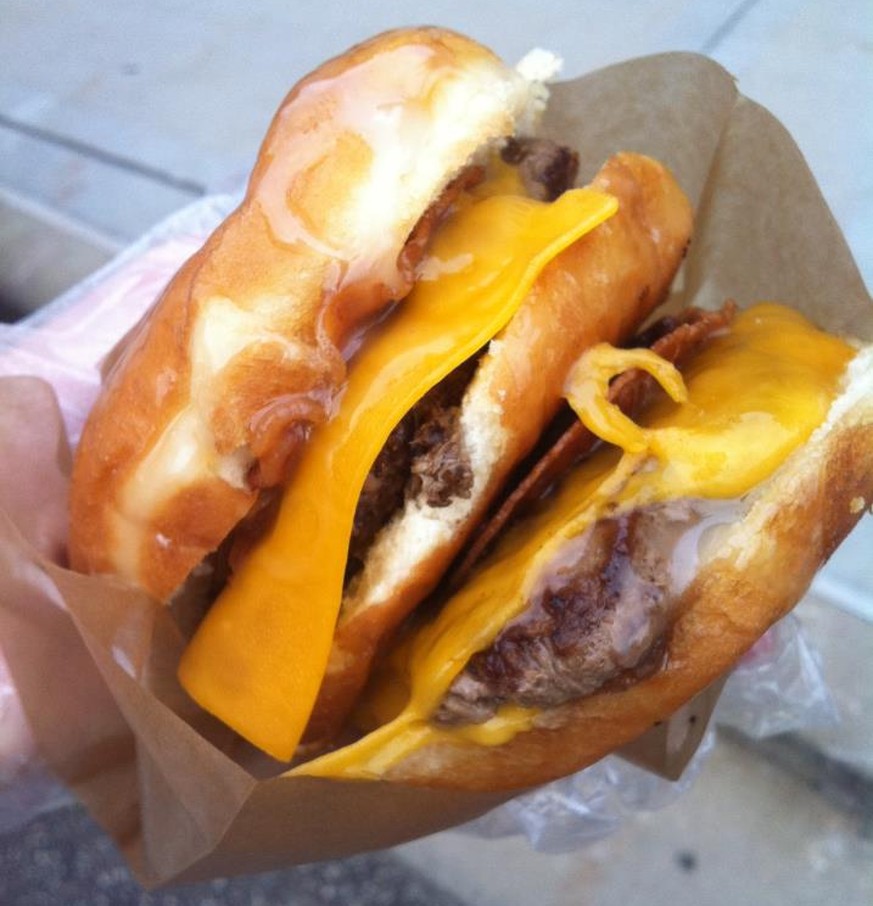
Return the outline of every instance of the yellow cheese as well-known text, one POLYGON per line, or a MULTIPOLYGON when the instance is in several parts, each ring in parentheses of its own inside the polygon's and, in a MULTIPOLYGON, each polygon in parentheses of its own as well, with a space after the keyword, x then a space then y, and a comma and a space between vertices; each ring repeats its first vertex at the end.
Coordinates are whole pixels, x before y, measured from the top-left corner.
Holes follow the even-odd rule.
POLYGON ((544 512, 511 530, 483 566, 446 605, 437 619, 417 634, 404 652, 408 701, 390 721, 356 743, 298 767, 296 773, 357 778, 378 777, 395 762, 424 745, 450 740, 455 743, 500 744, 533 725, 537 710, 505 706, 492 719, 476 727, 443 729, 427 721, 468 659, 491 643, 502 627, 522 611, 541 572, 566 542, 579 535, 608 509, 614 514, 644 505, 679 498, 735 498, 744 494, 764 479, 823 422, 854 350, 842 341, 821 332, 794 311, 774 304, 760 304, 740 314, 729 332, 713 340, 685 371, 686 395, 671 366, 654 362, 651 355, 603 347, 582 360, 569 386, 587 423, 599 424, 627 450, 606 449, 570 475, 544 512), (608 378, 624 369, 646 367, 682 402, 663 397, 647 414, 645 427, 618 422, 606 397, 608 378))
POLYGON ((344 571, 355 508, 365 478, 394 425, 430 388, 492 338, 508 321, 547 262, 615 212, 618 203, 611 196, 585 189, 571 190, 549 205, 514 194, 517 186, 503 181, 512 194, 498 195, 486 189, 464 202, 436 234, 416 288, 364 346, 353 363, 338 412, 332 420, 315 431, 283 500, 274 527, 240 568, 212 608, 182 658, 179 675, 185 689, 201 705, 261 749, 281 760, 291 759, 307 722, 325 669, 341 600, 344 571))
POLYGON ((573 368, 567 383, 566 394, 568 401, 582 422, 596 436, 629 452, 641 452, 648 447, 647 433, 608 400, 609 383, 616 376, 631 369, 641 369, 655 377, 674 402, 684 403, 687 399, 687 392, 681 376, 675 366, 648 349, 618 349, 606 343, 596 345, 582 355, 573 368))

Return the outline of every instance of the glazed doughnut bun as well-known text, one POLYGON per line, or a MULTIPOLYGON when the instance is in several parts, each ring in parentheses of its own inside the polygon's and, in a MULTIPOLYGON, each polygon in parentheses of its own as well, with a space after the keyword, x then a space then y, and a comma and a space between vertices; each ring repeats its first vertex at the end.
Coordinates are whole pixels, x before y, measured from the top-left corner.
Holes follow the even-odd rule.
POLYGON ((526 80, 474 41, 443 29, 423 28, 385 33, 320 66, 289 93, 269 127, 243 202, 176 275, 149 316, 138 327, 114 365, 85 428, 76 457, 72 486, 70 556, 76 570, 120 575, 165 601, 250 509, 260 490, 280 483, 311 428, 329 416, 346 373, 345 359, 363 327, 410 290, 413 263, 401 253, 418 222, 452 179, 498 141, 530 126, 545 101, 542 85, 526 80))
POLYGON ((400 783, 473 790, 519 789, 541 784, 588 766, 671 716, 686 702, 730 670, 772 624, 789 612, 803 595, 814 576, 873 501, 873 348, 865 347, 850 364, 839 397, 832 403, 827 420, 764 481, 743 498, 734 518, 710 526, 705 543, 697 547, 691 577, 675 606, 675 619, 667 630, 655 669, 628 682, 611 683, 592 693, 542 710, 524 730, 480 744, 465 737, 439 736, 397 758, 390 743, 367 745, 368 736, 362 742, 364 756, 342 759, 343 751, 301 766, 299 772, 321 776, 376 776, 400 783))
POLYGON ((430 505, 424 493, 411 497, 377 536, 358 579, 349 585, 334 639, 334 646, 307 735, 312 741, 334 737, 367 678, 382 641, 436 585, 518 463, 530 451, 560 405, 567 373, 581 351, 598 342, 620 343, 628 338, 651 311, 663 302, 690 239, 693 216, 689 202, 669 172, 660 163, 641 155, 620 153, 606 162, 590 185, 619 200, 619 212, 548 264, 512 321, 490 345, 462 399, 460 410, 461 446, 469 452, 473 477, 468 496, 455 496, 448 505, 430 505))

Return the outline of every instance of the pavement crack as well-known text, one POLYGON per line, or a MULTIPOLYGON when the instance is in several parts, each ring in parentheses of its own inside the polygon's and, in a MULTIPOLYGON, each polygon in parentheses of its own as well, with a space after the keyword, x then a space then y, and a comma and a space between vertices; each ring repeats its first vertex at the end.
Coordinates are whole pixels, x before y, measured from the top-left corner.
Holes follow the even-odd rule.
POLYGON ((74 138, 57 133, 39 126, 20 121, 0 113, 0 127, 35 140, 70 151, 108 166, 144 177, 152 181, 193 196, 204 196, 207 192, 206 186, 194 180, 178 176, 160 168, 152 166, 74 138))
POLYGON ((716 49, 759 2, 759 0, 747 0, 736 8, 701 46, 700 52, 706 55, 711 55, 716 49))
POLYGON ((836 808, 855 819, 858 835, 863 839, 873 839, 873 778, 853 766, 829 756, 795 733, 786 733, 760 739, 754 739, 734 728, 719 726, 718 731, 724 738, 761 756, 771 763, 802 781, 808 787, 822 796, 836 808))

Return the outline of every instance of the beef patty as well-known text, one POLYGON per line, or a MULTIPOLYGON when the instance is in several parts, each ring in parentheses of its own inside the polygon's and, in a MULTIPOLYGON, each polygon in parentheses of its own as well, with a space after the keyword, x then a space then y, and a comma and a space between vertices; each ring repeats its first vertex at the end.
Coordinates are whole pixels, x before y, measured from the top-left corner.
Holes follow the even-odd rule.
POLYGON ((527 707, 550 708, 587 695, 616 680, 635 679, 657 669, 662 644, 678 594, 673 582, 671 562, 677 541, 700 521, 700 514, 691 501, 672 501, 601 519, 575 539, 569 540, 537 587, 523 612, 502 629, 489 647, 473 656, 452 684, 433 718, 441 724, 480 723, 492 717, 500 706, 509 703, 527 707))

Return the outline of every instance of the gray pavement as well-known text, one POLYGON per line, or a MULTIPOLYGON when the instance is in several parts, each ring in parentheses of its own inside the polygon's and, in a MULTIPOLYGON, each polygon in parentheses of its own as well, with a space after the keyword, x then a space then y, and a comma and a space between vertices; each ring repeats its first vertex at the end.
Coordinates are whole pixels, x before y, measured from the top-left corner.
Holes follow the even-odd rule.
POLYGON ((409 844, 398 852, 411 863, 439 878, 450 890, 476 906, 528 906, 533 903, 554 906, 733 906, 737 904, 811 906, 867 906, 873 899, 873 840, 863 837, 858 819, 819 795, 807 780, 775 765, 753 747, 723 737, 690 792, 668 808, 641 814, 616 834, 570 854, 535 853, 519 838, 494 841, 472 840, 455 832, 409 844))
POLYGON ((463 902, 409 864, 389 853, 379 853, 243 878, 225 879, 145 893, 136 883, 110 841, 80 807, 68 807, 32 822, 22 832, 0 837, 0 902, 6 906, 349 906, 463 906, 463 902))
POLYGON ((0 186, 0 320, 12 321, 44 305, 100 267, 119 250, 121 244, 42 203, 0 186))
POLYGON ((3 0, 0 33, 0 183, 67 213, 95 229, 128 242, 164 215, 205 191, 223 191, 245 178, 271 115, 288 88, 306 71, 353 43, 388 27, 429 22, 453 27, 479 38, 511 62, 536 45, 562 54, 567 78, 633 56, 672 50, 706 52, 736 75, 744 92, 772 110, 797 138, 869 281, 873 278, 873 234, 868 223, 873 135, 866 113, 873 90, 869 5, 862 0, 822 3, 811 0, 707 0, 653 4, 643 0, 548 0, 535 5, 488 1, 434 0, 425 8, 412 0, 389 3, 263 0, 255 5, 223 0, 172 5, 116 0, 109 15, 104 4, 82 0, 54 0, 49 4, 3 0))
MULTIPOLYGON (((873 520, 867 517, 797 610, 820 656, 841 721, 766 745, 723 736, 690 794, 665 810, 631 819, 616 835, 574 853, 538 854, 519 838, 489 842, 450 832, 372 856, 150 895, 138 890, 110 844, 79 809, 68 807, 0 839, 0 904, 340 903, 623 904, 841 903, 853 906, 873 902, 871 787, 873 775, 873 520)), ((371 4, 282 3, 113 4, 111 16, 103 4, 57 0, 50 4, 3 0, 0 15, 0 300, 0 320, 31 310, 84 276, 158 220, 199 195, 241 186, 272 111, 291 82, 323 58, 384 27, 418 21, 421 7, 410 2, 371 4)), ((864 0, 827 4, 804 0, 648 4, 641 1, 575 3, 509 4, 433 2, 426 18, 470 32, 513 60, 535 44, 563 53, 568 76, 630 56, 671 49, 706 51, 738 76, 741 90, 765 104, 789 127, 806 155, 867 279, 873 279, 873 228, 868 201, 873 193, 873 124, 868 109, 873 90, 873 19, 864 0)))

